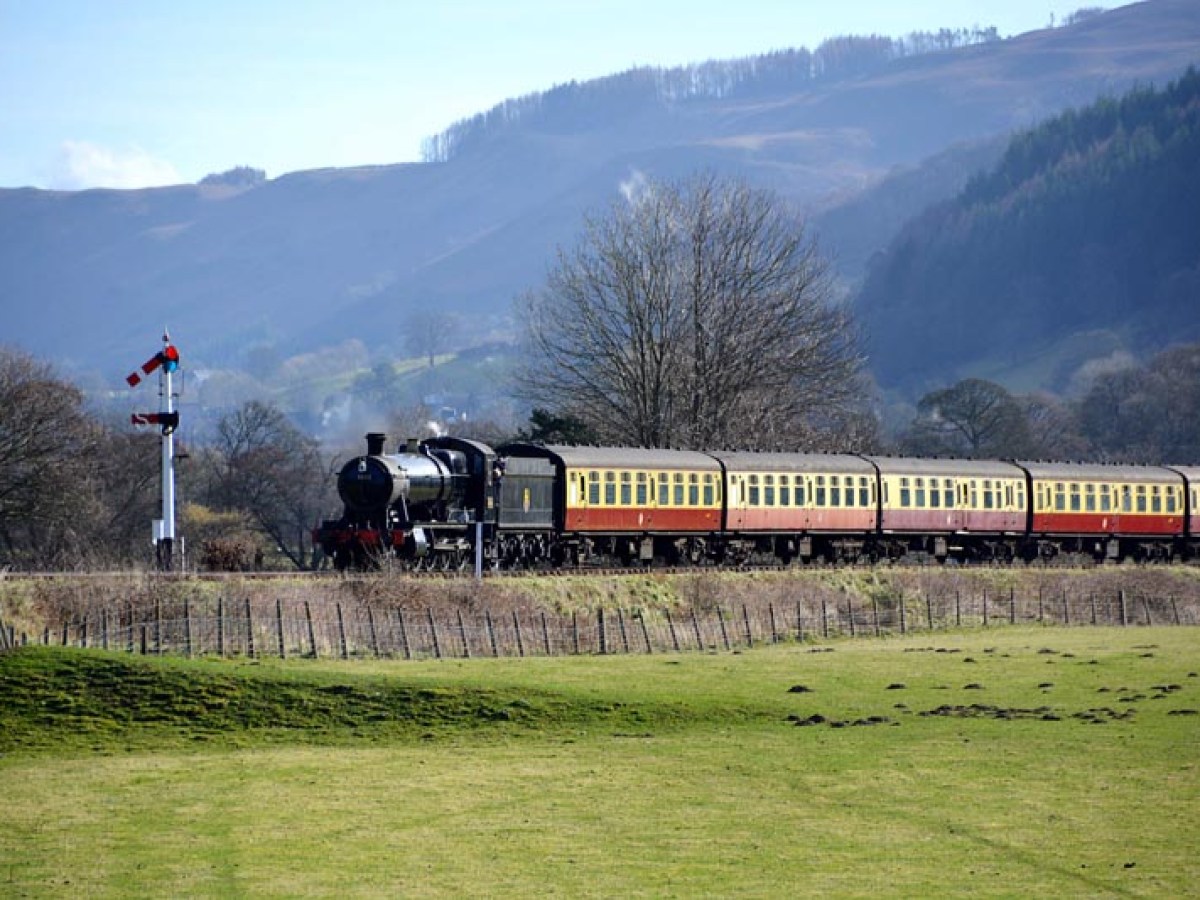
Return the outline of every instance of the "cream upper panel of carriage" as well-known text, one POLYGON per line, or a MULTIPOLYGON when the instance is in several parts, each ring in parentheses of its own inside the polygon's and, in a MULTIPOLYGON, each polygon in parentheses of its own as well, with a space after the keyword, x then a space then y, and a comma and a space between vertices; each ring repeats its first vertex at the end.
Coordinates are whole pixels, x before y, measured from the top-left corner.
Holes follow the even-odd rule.
POLYGON ((867 458, 878 467, 881 475, 936 477, 1001 479, 1010 478, 1024 479, 1024 473, 1019 467, 1011 463, 997 460, 972 460, 907 457, 869 456, 867 458))
POLYGON ((722 462, 729 474, 774 473, 827 474, 874 476, 874 467, 863 458, 848 454, 821 454, 727 451, 717 451, 710 455, 722 462))
POLYGON ((1162 484, 1174 485, 1181 483, 1180 473, 1166 468, 1154 466, 1093 464, 1019 461, 1019 465, 1026 469, 1034 479, 1061 481, 1087 481, 1092 482, 1162 484))

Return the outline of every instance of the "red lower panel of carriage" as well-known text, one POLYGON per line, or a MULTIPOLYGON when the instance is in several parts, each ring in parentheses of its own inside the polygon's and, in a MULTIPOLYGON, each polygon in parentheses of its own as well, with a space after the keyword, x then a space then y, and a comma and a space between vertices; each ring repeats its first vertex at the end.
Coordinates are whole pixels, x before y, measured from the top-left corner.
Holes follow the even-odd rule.
POLYGON ((1033 520, 1033 532, 1040 534, 1083 535, 1140 535, 1169 536, 1182 534, 1183 518, 1177 514, 1097 513, 1056 512, 1052 513, 1035 513, 1033 520))
POLYGON ((715 508, 672 509, 658 508, 609 507, 603 508, 571 509, 567 510, 566 527, 567 531, 605 533, 641 533, 645 532, 664 533, 707 533, 718 530, 720 526, 720 510, 715 508))

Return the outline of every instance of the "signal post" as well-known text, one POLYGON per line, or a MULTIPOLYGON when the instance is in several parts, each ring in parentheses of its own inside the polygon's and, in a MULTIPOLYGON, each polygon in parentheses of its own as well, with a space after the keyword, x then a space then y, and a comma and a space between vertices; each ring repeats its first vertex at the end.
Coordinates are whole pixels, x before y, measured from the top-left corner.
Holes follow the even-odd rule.
POLYGON ((172 376, 179 366, 179 351, 170 342, 169 336, 164 330, 162 350, 125 378, 130 387, 135 387, 143 380, 143 376, 159 371, 161 411, 156 413, 135 413, 131 415, 131 423, 136 426, 159 425, 161 433, 161 477, 162 517, 152 522, 152 540, 155 546, 158 569, 171 572, 173 566, 174 544, 176 535, 175 516, 174 443, 173 435, 179 424, 179 413, 174 408, 174 394, 172 376))

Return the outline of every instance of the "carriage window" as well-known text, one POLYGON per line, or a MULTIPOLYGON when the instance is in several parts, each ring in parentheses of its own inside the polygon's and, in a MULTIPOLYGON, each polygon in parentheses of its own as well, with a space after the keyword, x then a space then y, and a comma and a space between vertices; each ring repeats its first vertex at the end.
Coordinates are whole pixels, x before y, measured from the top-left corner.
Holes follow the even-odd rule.
POLYGON ((779 499, 781 507, 790 505, 791 494, 790 483, 790 477, 782 474, 779 478, 779 499))
POLYGON ((1166 513, 1172 513, 1176 512, 1176 490, 1172 488, 1166 492, 1166 513))
POLYGON ((1162 512, 1162 506, 1159 486, 1153 486, 1151 489, 1151 512, 1158 513, 1162 512))
POLYGON ((637 472, 636 495, 636 499, 637 505, 642 506, 646 505, 648 500, 647 477, 647 473, 637 472))
POLYGON ((677 506, 684 506, 684 486, 682 473, 676 473, 673 475, 674 487, 674 504, 677 506))
POLYGON ((970 487, 970 499, 969 504, 972 509, 978 508, 978 485, 976 481, 972 481, 970 487))
POLYGON ((1094 512, 1096 508, 1095 485, 1090 483, 1085 486, 1085 510, 1089 512, 1094 512))
POLYGON ((1126 486, 1121 489, 1121 508, 1123 512, 1132 512, 1132 497, 1129 486, 1126 486))
POLYGON ((941 501, 941 493, 938 487, 938 479, 931 479, 931 487, 929 497, 931 508, 939 508, 941 501))
POLYGON ((841 506, 841 498, 840 477, 836 475, 830 477, 830 505, 836 507, 841 506))
POLYGON ((1099 489, 1100 493, 1100 511, 1107 512, 1111 511, 1112 507, 1110 488, 1108 484, 1102 484, 1099 489))
POLYGON ((703 502, 705 506, 712 506, 714 503, 713 476, 710 474, 704 474, 703 497, 703 502))
POLYGON ((870 506, 870 491, 867 479, 865 476, 859 478, 859 505, 865 507, 870 506))
POLYGON ((906 508, 911 506, 911 492, 909 486, 909 478, 900 478, 900 506, 906 508))
POLYGON ((1080 511, 1081 507, 1081 501, 1080 486, 1077 482, 1070 485, 1070 510, 1076 512, 1080 511))
POLYGON ((806 502, 806 494, 804 485, 798 478, 794 488, 794 497, 796 506, 803 507, 806 502))
POLYGON ((688 478, 688 505, 695 506, 699 505, 699 476, 693 472, 688 478))
POLYGON ((1147 512, 1147 505, 1146 490, 1145 486, 1137 486, 1137 512, 1142 513, 1147 512))
POLYGON ((604 502, 608 505, 615 505, 616 499, 616 484, 614 472, 605 472, 605 481, 604 502))
POLYGON ((1066 511, 1066 491, 1065 484, 1061 482, 1057 482, 1054 486, 1054 507, 1056 511, 1066 511))
POLYGON ((990 480, 983 480, 983 491, 984 509, 993 509, 993 501, 990 480))
POLYGON ((915 478, 915 485, 916 491, 915 504, 917 507, 922 508, 926 506, 926 500, 925 483, 923 478, 915 478))
POLYGON ((1024 486, 1018 485, 1016 492, 1016 504, 1018 508, 1023 509, 1025 506, 1025 495, 1024 486))
POLYGON ((588 472, 588 502, 592 504, 600 504, 600 494, 599 473, 595 471, 588 472))
POLYGON ((770 506, 775 506, 775 495, 774 476, 767 474, 764 478, 765 500, 765 505, 770 506))
POLYGON ((815 502, 815 506, 822 507, 826 505, 826 493, 825 480, 824 476, 816 476, 815 502))
POLYGON ((623 471, 620 475, 621 486, 620 484, 620 501, 622 505, 630 505, 632 501, 632 490, 631 473, 623 471))
POLYGON ((658 479, 658 506, 669 506, 670 502, 670 488, 669 477, 665 474, 659 474, 658 479))
POLYGON ((954 508, 954 482, 950 479, 943 479, 943 500, 945 508, 954 508))
POLYGON ((759 505, 760 501, 760 495, 759 480, 757 475, 751 475, 749 478, 749 504, 753 506, 759 505))

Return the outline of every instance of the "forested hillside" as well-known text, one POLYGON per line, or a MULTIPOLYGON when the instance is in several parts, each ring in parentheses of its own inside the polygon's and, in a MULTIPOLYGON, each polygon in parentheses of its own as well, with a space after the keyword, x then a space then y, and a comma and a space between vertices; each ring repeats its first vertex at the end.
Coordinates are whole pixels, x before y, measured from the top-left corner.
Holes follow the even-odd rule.
POLYGON ((972 180, 958 196, 933 208, 909 224, 873 264, 859 298, 859 308, 871 336, 871 366, 882 384, 913 390, 947 378, 947 373, 1016 379, 1036 369, 1039 383, 1063 389, 1080 365, 1118 349, 1140 354, 1168 343, 1200 339, 1200 73, 1192 69, 1162 90, 1144 88, 1063 114, 1014 138, 996 168, 972 180))

